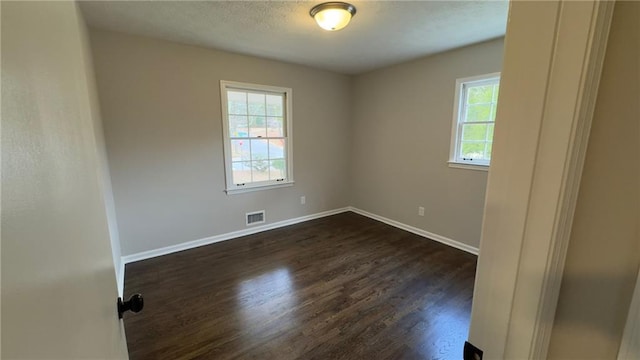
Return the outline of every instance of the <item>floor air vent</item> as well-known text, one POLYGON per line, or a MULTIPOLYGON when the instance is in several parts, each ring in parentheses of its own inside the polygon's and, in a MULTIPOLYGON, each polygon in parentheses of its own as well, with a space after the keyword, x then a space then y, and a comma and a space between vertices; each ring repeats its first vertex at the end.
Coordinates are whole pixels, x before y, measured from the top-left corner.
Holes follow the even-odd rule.
POLYGON ((258 211, 249 213, 246 213, 246 225, 252 225, 262 223, 266 222, 265 221, 265 212, 263 209, 262 211, 258 211))

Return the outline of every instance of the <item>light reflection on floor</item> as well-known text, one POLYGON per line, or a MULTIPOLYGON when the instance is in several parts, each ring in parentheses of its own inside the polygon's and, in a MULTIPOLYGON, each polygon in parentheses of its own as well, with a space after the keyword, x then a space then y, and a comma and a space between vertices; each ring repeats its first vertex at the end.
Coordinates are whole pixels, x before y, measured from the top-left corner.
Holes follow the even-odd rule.
POLYGON ((289 269, 283 267, 259 275, 238 284, 236 295, 240 318, 243 324, 243 329, 247 329, 246 334, 254 339, 257 337, 264 338, 274 335, 268 330, 263 329, 279 329, 279 332, 284 332, 299 325, 297 320, 292 311, 298 304, 298 300, 295 294, 295 287, 289 269), (261 329, 260 334, 256 333, 257 329, 261 329))
POLYGON ((431 309, 428 319, 426 323, 423 342, 429 350, 430 355, 432 359, 446 360, 447 359, 460 359, 462 354, 461 350, 468 333, 469 323, 469 319, 468 310, 465 309, 446 307, 431 309))

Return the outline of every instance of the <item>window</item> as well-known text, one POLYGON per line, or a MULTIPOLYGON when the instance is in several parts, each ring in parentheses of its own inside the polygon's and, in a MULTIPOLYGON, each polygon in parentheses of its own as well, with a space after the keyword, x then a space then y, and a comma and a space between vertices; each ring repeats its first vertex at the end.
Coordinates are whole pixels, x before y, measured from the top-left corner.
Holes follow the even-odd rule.
POLYGON ((291 112, 292 89, 225 81, 221 81, 221 90, 226 180, 226 190, 229 194, 275 187, 292 185, 291 112))
POLYGON ((458 79, 456 83, 456 91, 449 165, 455 167, 486 169, 490 165, 494 127, 499 89, 500 72, 468 78, 458 79))

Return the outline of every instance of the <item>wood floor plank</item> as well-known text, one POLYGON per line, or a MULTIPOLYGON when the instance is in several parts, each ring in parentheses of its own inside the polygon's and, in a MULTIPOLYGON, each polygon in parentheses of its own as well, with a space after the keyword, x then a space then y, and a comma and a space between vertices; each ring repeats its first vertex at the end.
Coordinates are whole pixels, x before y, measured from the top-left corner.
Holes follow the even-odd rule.
POLYGON ((138 314, 124 314, 130 359, 461 359, 462 347, 467 336, 476 264, 475 256, 351 212, 347 212, 249 236, 126 265, 125 296, 142 292, 146 308, 138 314))

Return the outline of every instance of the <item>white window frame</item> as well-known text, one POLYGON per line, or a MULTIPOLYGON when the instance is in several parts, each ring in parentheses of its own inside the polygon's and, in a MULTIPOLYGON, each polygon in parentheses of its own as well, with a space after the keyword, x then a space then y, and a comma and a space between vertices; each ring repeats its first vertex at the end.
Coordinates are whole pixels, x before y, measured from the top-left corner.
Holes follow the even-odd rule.
MULTIPOLYGON (((472 160, 459 157, 460 151, 462 132, 467 91, 468 86, 477 86, 487 84, 492 84, 500 81, 501 72, 486 74, 470 77, 456 79, 456 85, 453 114, 450 148, 450 154, 448 163, 449 167, 488 171, 490 164, 490 160, 486 161, 476 159, 472 160)), ((483 124, 496 123, 493 121, 479 122, 477 124, 483 124)))
POLYGON ((232 194, 291 186, 294 184, 293 175, 292 119, 292 89, 290 88, 222 80, 220 81, 221 95, 221 101, 224 149, 224 155, 226 186, 225 193, 232 194), (285 101, 283 119, 284 124, 283 129, 285 132, 284 136, 286 145, 284 154, 286 165, 286 178, 281 180, 273 180, 247 183, 242 185, 233 183, 231 140, 229 129, 229 122, 227 90, 235 90, 244 91, 253 91, 265 93, 272 93, 284 95, 285 101))

